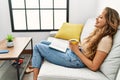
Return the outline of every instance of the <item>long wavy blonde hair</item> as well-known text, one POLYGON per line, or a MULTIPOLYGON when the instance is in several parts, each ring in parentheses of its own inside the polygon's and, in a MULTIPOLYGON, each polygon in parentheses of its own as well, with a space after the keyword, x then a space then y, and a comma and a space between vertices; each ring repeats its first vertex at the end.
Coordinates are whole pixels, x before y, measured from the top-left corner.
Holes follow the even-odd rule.
POLYGON ((88 49, 87 54, 85 54, 89 59, 93 60, 94 57, 96 53, 96 51, 98 44, 103 37, 108 35, 113 38, 113 35, 117 32, 117 28, 118 28, 120 22, 119 15, 117 11, 111 8, 107 7, 104 9, 106 12, 105 17, 107 25, 102 28, 97 28, 90 34, 91 35, 87 37, 86 40, 86 44, 88 44, 87 51, 88 49))

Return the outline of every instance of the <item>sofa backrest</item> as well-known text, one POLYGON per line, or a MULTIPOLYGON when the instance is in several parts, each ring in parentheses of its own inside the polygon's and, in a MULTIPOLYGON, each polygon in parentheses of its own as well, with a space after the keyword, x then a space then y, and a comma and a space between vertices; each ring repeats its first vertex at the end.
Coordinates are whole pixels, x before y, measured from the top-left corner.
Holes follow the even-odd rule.
POLYGON ((120 65, 119 67, 120 63, 120 25, 118 29, 118 30, 115 36, 114 35, 113 45, 111 50, 109 54, 102 65, 101 64, 100 70, 111 80, 115 80, 116 76, 117 76, 117 72, 118 72, 120 65))
POLYGON ((95 27, 94 28, 95 22, 95 18, 89 18, 86 22, 83 28, 81 35, 80 40, 83 41, 83 39, 87 37, 88 35, 89 37, 89 34, 93 31, 95 27))
MULTIPOLYGON (((119 68, 120 62, 120 25, 118 29, 118 30, 115 36, 114 35, 113 45, 111 50, 107 57, 103 63, 100 68, 100 71, 106 75, 110 80, 115 80, 115 78, 117 74, 119 68)), ((91 18, 89 19, 88 19, 84 26, 81 36, 81 41, 85 38, 92 32, 95 27, 94 28, 95 22, 95 18, 91 18)))

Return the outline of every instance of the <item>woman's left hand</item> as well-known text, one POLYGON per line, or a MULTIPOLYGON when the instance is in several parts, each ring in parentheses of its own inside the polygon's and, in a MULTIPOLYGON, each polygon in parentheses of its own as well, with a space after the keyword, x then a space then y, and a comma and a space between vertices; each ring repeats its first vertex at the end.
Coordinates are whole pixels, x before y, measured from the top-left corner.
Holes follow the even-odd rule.
POLYGON ((73 44, 70 42, 69 41, 69 46, 71 50, 75 53, 77 53, 79 50, 79 45, 77 44, 73 44))

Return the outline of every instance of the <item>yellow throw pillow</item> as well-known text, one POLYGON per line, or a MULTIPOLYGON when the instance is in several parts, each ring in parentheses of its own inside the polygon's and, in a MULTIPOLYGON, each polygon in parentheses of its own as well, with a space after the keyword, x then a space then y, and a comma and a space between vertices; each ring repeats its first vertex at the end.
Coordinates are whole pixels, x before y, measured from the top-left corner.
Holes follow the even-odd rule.
POLYGON ((63 23, 62 27, 61 27, 55 36, 57 38, 65 39, 67 40, 74 39, 78 39, 76 40, 80 41, 80 36, 82 31, 83 25, 84 24, 77 24, 67 23, 63 23))

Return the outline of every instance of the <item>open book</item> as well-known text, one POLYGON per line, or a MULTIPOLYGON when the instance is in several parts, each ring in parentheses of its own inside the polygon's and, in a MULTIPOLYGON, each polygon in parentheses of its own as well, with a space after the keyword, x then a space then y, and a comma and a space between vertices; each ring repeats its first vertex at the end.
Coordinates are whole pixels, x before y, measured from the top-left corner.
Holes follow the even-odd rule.
POLYGON ((49 46, 51 48, 64 52, 66 52, 67 49, 69 45, 68 46, 69 42, 64 40, 63 41, 60 39, 54 39, 49 46))

